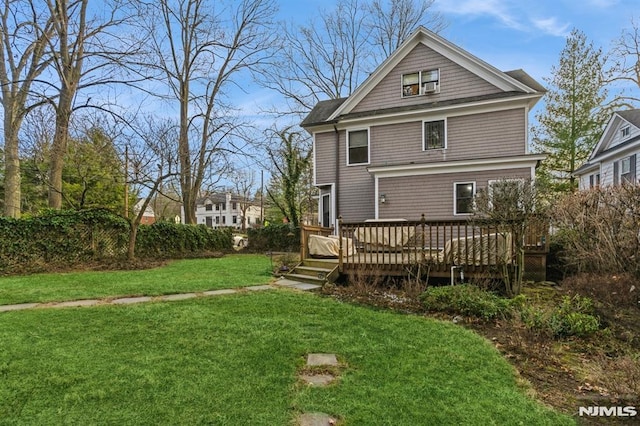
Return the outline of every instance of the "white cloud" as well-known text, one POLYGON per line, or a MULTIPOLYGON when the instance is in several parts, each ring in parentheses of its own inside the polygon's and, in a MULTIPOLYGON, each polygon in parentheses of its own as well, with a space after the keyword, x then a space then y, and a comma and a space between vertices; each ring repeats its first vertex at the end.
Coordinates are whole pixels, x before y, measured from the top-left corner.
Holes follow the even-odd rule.
MULTIPOLYGON (((436 0, 436 7, 445 14, 474 17, 489 17, 496 20, 506 27, 523 32, 536 32, 554 36, 565 37, 570 24, 564 23, 560 23, 557 17, 534 18, 532 14, 531 4, 515 0, 436 0)), ((590 2, 603 4, 618 1, 616 0, 589 0, 590 2)))
POLYGON ((466 15, 475 17, 480 16, 489 16, 495 18, 504 25, 508 27, 520 30, 524 30, 525 28, 512 11, 510 5, 510 1, 506 0, 465 0, 461 1, 451 0, 436 0, 437 8, 445 14, 466 15))
POLYGON ((533 19, 531 20, 536 29, 540 30, 547 34, 560 37, 567 37, 570 24, 566 23, 559 23, 557 17, 549 17, 551 18, 537 19, 533 19))

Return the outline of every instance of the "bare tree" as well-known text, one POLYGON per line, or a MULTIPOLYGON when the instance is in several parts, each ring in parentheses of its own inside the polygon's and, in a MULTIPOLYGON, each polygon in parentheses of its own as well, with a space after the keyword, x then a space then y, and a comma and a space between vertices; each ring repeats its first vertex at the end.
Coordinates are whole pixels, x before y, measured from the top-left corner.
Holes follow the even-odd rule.
POLYGON ((501 270, 507 296, 514 297, 518 295, 522 289, 525 264, 525 236, 529 228, 542 229, 547 226, 546 207, 542 201, 538 186, 535 181, 527 180, 499 179, 478 193, 474 200, 474 210, 475 216, 470 220, 474 224, 481 227, 489 225, 489 229, 494 230, 496 239, 496 249, 500 250, 499 240, 504 241, 504 253, 500 253, 496 258, 497 265, 501 270), (509 253, 511 247, 514 253, 509 253))
POLYGON ((272 62, 261 70, 262 78, 257 82, 282 94, 288 103, 285 113, 306 114, 321 99, 336 99, 350 95, 362 80, 370 57, 367 47, 368 31, 364 23, 365 10, 357 0, 341 0, 333 11, 319 13, 318 18, 302 26, 284 25, 281 31, 283 39, 277 55, 272 62))
POLYGON ((132 16, 126 13, 126 0, 112 0, 102 3, 101 16, 90 17, 89 0, 46 0, 48 12, 53 21, 54 34, 49 41, 49 51, 52 57, 54 71, 60 85, 49 84, 49 93, 45 93, 45 101, 54 106, 56 114, 55 120, 56 128, 51 151, 49 203, 50 208, 62 208, 62 172, 69 134, 69 124, 73 111, 81 108, 90 107, 106 109, 103 105, 92 104, 92 92, 97 98, 101 95, 98 89, 108 85, 133 83, 130 78, 118 78, 126 68, 127 59, 138 53, 139 42, 126 37, 125 24, 129 22, 132 16), (78 94, 86 91, 84 101, 76 103, 78 94))
MULTIPOLYGON (((631 21, 631 28, 624 29, 619 39, 615 41, 609 56, 610 64, 609 75, 610 73, 609 82, 619 82, 625 84, 632 84, 635 90, 640 89, 640 28, 638 22, 632 18, 631 21)), ((633 104, 640 103, 640 97, 623 93, 619 98, 622 101, 633 104)))
POLYGON ((425 27, 436 33, 443 31, 447 26, 446 21, 441 13, 433 10, 435 0, 372 0, 368 6, 369 16, 368 24, 371 29, 370 40, 377 58, 376 62, 381 62, 393 53, 412 32, 420 25, 425 27))
POLYGON ((156 195, 170 197, 170 193, 162 193, 163 183, 178 176, 177 136, 177 128, 175 124, 168 121, 160 122, 152 118, 148 118, 138 131, 136 140, 132 141, 128 149, 129 158, 128 183, 133 186, 135 191, 144 194, 138 211, 130 221, 130 229, 128 251, 128 258, 132 260, 135 256, 135 247, 138 229, 147 208, 156 195))
POLYGON ((386 2, 379 0, 340 0, 333 10, 319 13, 315 19, 302 26, 284 25, 282 29, 283 39, 273 61, 261 71, 261 77, 257 82, 282 94, 288 103, 285 107, 278 107, 276 113, 302 115, 307 113, 322 99, 336 99, 349 96, 368 75, 388 56, 421 24, 437 32, 443 29, 445 25, 442 16, 436 12, 432 12, 433 0, 390 0, 386 2))
POLYGON ((5 161, 4 186, 4 215, 19 218, 21 214, 21 180, 18 136, 25 116, 33 108, 33 104, 29 104, 29 98, 32 85, 47 67, 49 60, 46 55, 46 44, 52 30, 52 20, 45 17, 43 23, 35 1, 4 0, 0 12, 0 93, 3 112, 4 153, 5 161))
POLYGON ((205 0, 161 0, 148 5, 149 26, 153 30, 152 45, 154 57, 150 64, 163 75, 163 81, 168 87, 171 99, 175 101, 179 110, 179 132, 178 145, 181 193, 184 209, 184 223, 196 223, 195 213, 197 196, 206 179, 214 178, 227 168, 226 155, 242 150, 238 134, 244 125, 232 116, 232 106, 228 104, 225 90, 232 85, 242 87, 242 78, 249 78, 248 70, 254 69, 264 60, 267 49, 271 47, 274 31, 270 29, 272 17, 276 9, 272 0, 240 0, 234 9, 215 9, 212 3, 205 0))
POLYGON ((270 186, 267 190, 267 194, 272 203, 277 207, 286 219, 294 226, 298 226, 303 215, 303 206, 307 199, 305 195, 306 188, 304 177, 310 170, 312 153, 309 139, 304 139, 301 133, 287 129, 275 131, 273 135, 273 141, 267 148, 267 153, 271 163, 272 173, 272 181, 270 186))
POLYGON ((251 170, 249 171, 238 171, 233 174, 231 179, 234 186, 234 192, 240 197, 239 206, 241 213, 241 229, 244 233, 246 229, 247 219, 247 212, 251 206, 253 206, 255 200, 252 199, 252 195, 255 191, 256 180, 255 173, 251 170))

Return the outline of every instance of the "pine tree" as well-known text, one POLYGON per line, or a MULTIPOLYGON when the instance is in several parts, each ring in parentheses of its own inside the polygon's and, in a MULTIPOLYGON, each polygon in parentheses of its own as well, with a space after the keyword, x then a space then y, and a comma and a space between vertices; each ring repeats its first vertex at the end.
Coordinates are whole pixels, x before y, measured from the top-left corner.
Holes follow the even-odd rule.
POLYGON ((550 154, 538 170, 537 178, 553 192, 570 192, 577 188, 577 180, 573 173, 586 161, 591 151, 597 142, 616 102, 607 102, 608 94, 603 73, 605 58, 600 48, 596 49, 581 31, 573 29, 567 39, 566 44, 560 55, 559 65, 552 67, 552 77, 544 78, 549 90, 545 98, 546 108, 535 116, 539 124, 532 129, 534 146, 537 151, 550 154))

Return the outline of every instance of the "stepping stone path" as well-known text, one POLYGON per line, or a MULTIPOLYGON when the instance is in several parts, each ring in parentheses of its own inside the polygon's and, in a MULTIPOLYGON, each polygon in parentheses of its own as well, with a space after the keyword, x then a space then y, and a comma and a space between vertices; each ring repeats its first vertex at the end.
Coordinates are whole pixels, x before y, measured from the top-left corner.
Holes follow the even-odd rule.
POLYGON ((242 287, 243 288, 214 290, 196 293, 175 294, 151 297, 149 296, 124 297, 112 299, 101 299, 77 300, 58 302, 36 303, 27 303, 8 305, 0 305, 0 312, 6 312, 37 308, 53 308, 86 307, 107 304, 124 305, 135 304, 156 301, 176 301, 189 299, 206 296, 215 296, 233 294, 239 293, 244 291, 255 292, 270 290, 280 287, 291 288, 304 291, 315 290, 321 287, 320 286, 282 279, 273 283, 273 285, 261 285, 242 287))
POLYGON ((336 420, 324 413, 304 413, 299 418, 299 426, 332 426, 336 424, 336 420))
MULTIPOLYGON (((335 426, 338 420, 325 413, 313 412, 315 413, 304 413, 299 416, 299 426, 335 426)), ((338 368, 339 365, 335 354, 317 353, 312 353, 307 356, 306 367, 331 367, 338 368)), ((319 374, 307 373, 301 374, 300 378, 308 384, 312 386, 325 386, 333 382, 337 377, 324 372, 319 374)))

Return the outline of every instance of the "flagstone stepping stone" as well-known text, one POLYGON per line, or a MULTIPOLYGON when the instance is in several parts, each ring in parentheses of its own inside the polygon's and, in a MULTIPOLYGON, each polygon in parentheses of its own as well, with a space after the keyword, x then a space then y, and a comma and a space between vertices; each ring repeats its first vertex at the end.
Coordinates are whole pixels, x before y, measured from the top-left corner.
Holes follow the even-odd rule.
POLYGON ((306 413, 302 414, 299 418, 299 426, 332 426, 336 424, 336 420, 327 414, 321 413, 315 412, 317 413, 306 413))
POLYGON ((36 307, 40 304, 38 303, 22 303, 24 304, 3 305, 0 306, 0 312, 16 311, 18 310, 31 309, 36 307))
POLYGON ((233 294, 237 293, 237 290, 233 289, 222 289, 220 290, 216 290, 206 291, 202 293, 205 296, 213 296, 222 295, 233 294))
POLYGON ((90 299, 92 300, 82 300, 70 301, 62 302, 51 305, 51 307, 58 308, 73 307, 77 307, 94 306, 101 302, 99 301, 101 300, 94 299, 90 299))
POLYGON ((307 366, 338 366, 338 362, 335 354, 317 353, 308 354, 307 361, 307 366))
POLYGON ((194 293, 185 293, 183 294, 175 294, 160 296, 159 298, 160 300, 169 301, 173 301, 184 300, 194 298, 198 296, 194 293))
POLYGON ((322 387, 331 384, 336 379, 333 375, 327 374, 304 374, 300 376, 303 381, 312 386, 322 387))
POLYGON ((152 298, 147 296, 143 296, 141 297, 132 297, 115 299, 110 303, 117 304, 132 304, 139 303, 148 302, 152 300, 152 298))
POLYGON ((269 285, 262 285, 258 286, 253 286, 245 287, 245 289, 252 291, 260 291, 269 290, 273 289, 273 287, 269 285))

